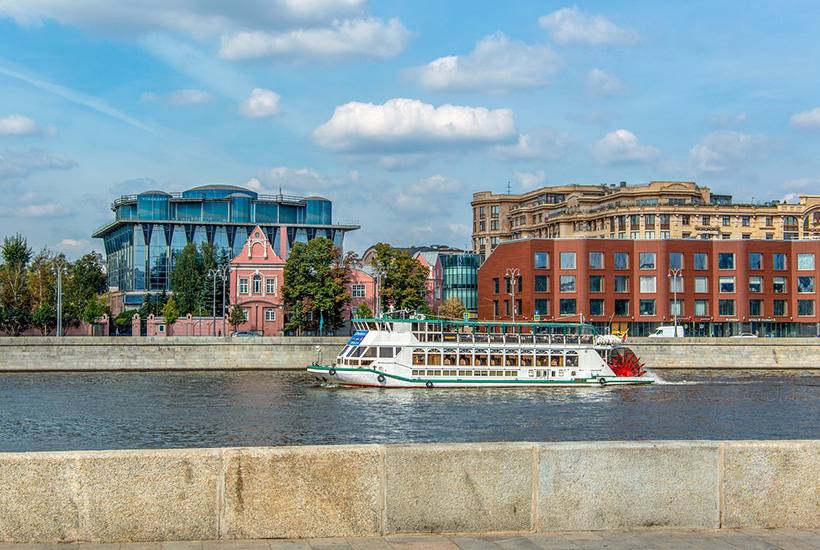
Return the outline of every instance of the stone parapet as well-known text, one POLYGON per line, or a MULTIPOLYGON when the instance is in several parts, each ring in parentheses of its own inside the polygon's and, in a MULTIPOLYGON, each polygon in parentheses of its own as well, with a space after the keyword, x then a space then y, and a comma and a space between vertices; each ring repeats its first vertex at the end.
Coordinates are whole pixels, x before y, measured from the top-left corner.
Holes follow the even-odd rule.
POLYGON ((820 338, 629 338, 626 345, 632 349, 650 369, 797 369, 801 370, 820 369, 820 338))
POLYGON ((820 441, 697 441, 379 445, 37 453, 0 453, 0 543, 111 542, 307 537, 355 537, 410 533, 534 532, 647 528, 728 529, 786 528, 813 529, 820 528, 820 441))

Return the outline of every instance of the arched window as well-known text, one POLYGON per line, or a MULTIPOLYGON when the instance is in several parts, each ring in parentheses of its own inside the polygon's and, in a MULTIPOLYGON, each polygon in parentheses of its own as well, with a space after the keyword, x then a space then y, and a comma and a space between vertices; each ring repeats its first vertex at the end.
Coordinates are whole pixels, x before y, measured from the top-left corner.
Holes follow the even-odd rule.
POLYGON ((258 274, 258 273, 253 276, 253 293, 256 294, 261 294, 262 290, 262 280, 261 275, 258 274))

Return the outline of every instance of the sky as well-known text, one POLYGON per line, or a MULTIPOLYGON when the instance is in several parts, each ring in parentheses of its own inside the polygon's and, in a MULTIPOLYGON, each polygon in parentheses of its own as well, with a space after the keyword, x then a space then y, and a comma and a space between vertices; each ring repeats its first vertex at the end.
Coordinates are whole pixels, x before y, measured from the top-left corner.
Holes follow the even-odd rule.
POLYGON ((553 2, 302 0, 0 0, 0 236, 22 232, 36 250, 44 246, 76 256, 102 246, 90 233, 111 219, 110 202, 119 195, 153 189, 177 191, 213 182, 243 185, 260 192, 326 196, 334 201, 334 219, 362 225, 347 236, 346 247, 360 252, 373 243, 470 245, 471 193, 485 191, 518 193, 554 183, 643 183, 653 180, 695 181, 741 201, 796 200, 800 194, 820 194, 820 4, 811 1, 553 2))

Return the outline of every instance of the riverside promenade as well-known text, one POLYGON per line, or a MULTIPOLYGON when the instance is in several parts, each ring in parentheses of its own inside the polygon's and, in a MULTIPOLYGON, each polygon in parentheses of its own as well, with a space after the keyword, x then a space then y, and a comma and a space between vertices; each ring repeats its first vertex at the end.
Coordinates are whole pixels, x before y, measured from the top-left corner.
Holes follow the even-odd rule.
MULTIPOLYGON (((670 550, 748 550, 754 549, 815 550, 820 547, 820 530, 775 529, 771 530, 656 530, 634 531, 625 530, 558 532, 538 534, 522 533, 477 535, 394 535, 383 537, 259 540, 211 541, 179 541, 160 543, 101 544, 93 543, 43 545, 36 550, 342 550, 597 550, 657 549, 670 550)), ((31 544, 0 544, 0 550, 34 550, 31 544)))

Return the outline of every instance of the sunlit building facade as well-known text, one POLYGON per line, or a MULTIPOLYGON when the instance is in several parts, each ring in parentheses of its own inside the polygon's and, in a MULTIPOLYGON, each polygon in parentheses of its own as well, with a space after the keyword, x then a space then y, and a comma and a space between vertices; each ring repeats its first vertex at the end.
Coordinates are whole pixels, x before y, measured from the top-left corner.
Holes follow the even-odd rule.
POLYGON ((332 202, 322 197, 300 197, 284 195, 261 195, 249 189, 231 185, 205 185, 177 193, 154 190, 120 197, 111 204, 115 219, 95 231, 92 236, 103 240, 106 253, 109 285, 124 293, 124 305, 140 305, 146 293, 170 290, 170 277, 177 254, 189 243, 213 245, 217 256, 223 255, 229 259, 239 255, 255 227, 259 227, 277 254, 286 259, 289 251, 295 242, 306 242, 317 237, 328 238, 341 249, 346 231, 358 229, 358 225, 333 223, 332 202))

